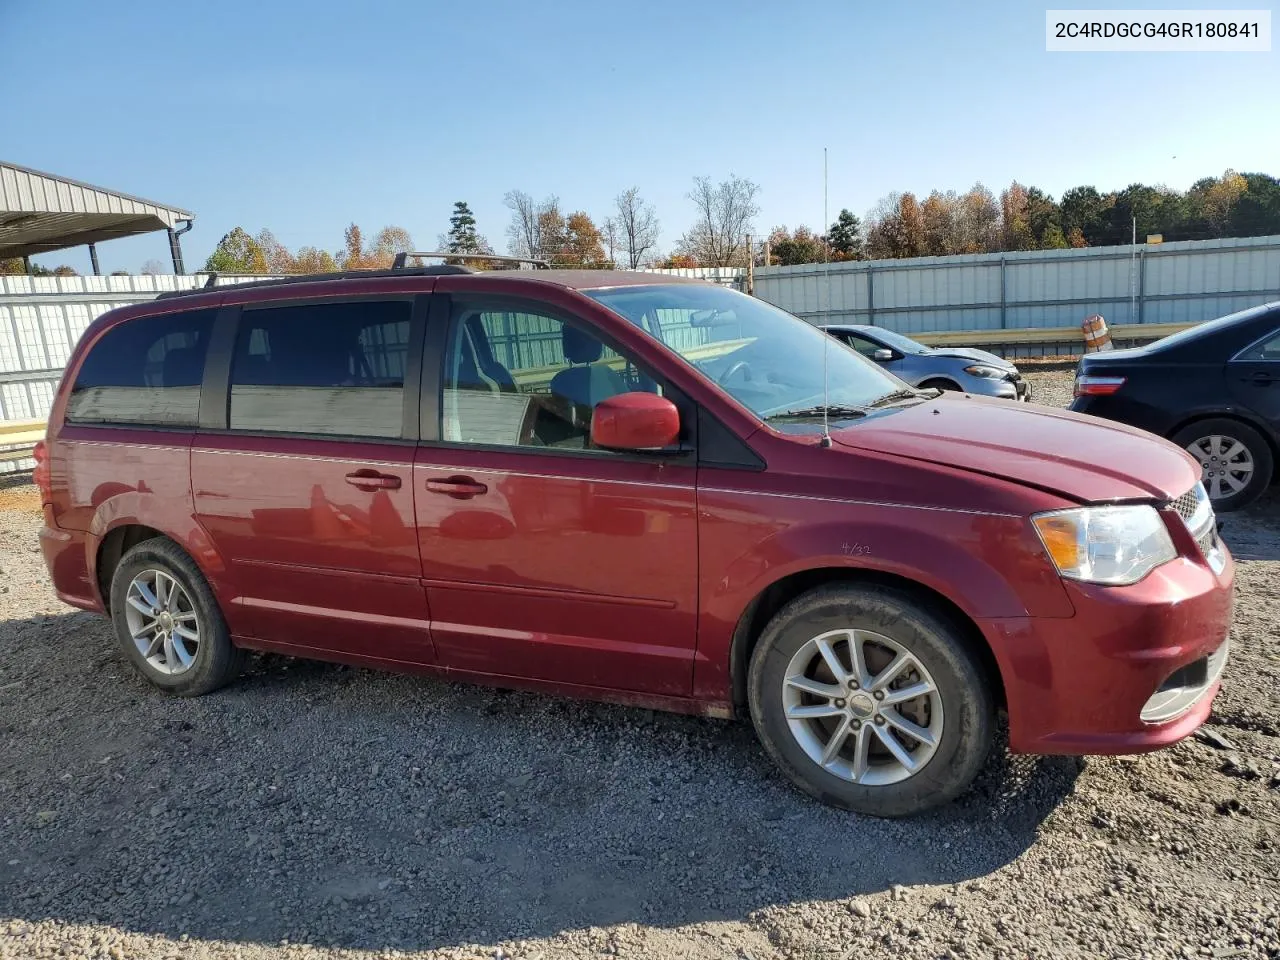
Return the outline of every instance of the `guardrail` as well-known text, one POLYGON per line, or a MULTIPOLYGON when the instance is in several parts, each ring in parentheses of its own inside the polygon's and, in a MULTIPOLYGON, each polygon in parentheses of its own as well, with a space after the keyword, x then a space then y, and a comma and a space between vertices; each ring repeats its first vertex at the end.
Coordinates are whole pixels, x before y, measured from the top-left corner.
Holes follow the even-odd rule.
POLYGON ((0 421, 0 463, 30 459, 35 444, 45 438, 46 423, 42 420, 0 421))
MULTIPOLYGON (((911 338, 928 346, 1015 345, 1079 342, 1083 348, 1083 331, 1079 326, 1072 327, 963 330, 959 331, 942 331, 913 334, 911 338)), ((1118 324, 1109 328, 1113 340, 1155 340, 1197 325, 1192 323, 1118 324)))

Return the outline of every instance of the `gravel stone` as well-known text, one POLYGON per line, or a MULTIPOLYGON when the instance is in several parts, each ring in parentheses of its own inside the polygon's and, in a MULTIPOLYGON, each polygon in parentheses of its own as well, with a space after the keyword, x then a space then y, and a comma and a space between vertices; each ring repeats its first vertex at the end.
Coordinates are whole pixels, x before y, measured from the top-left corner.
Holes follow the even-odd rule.
MULTIPOLYGON (((1225 749, 1192 738, 1166 751, 1129 758, 1014 758, 998 748, 972 792, 945 809, 908 821, 877 821, 825 808, 787 787, 758 748, 749 726, 507 692, 270 656, 254 658, 238 684, 194 701, 167 697, 139 681, 116 653, 107 622, 57 602, 36 546, 39 497, 21 485, 0 492, 0 705, 0 960, 71 958, 150 960, 282 960, 650 958, 796 960, 891 955, 898 959, 1280 957, 1280 499, 1273 495, 1225 523, 1224 536, 1238 559, 1233 651, 1208 729, 1229 740, 1225 749)), ((1039 401, 1069 402, 1071 370, 1027 368, 1039 401)))

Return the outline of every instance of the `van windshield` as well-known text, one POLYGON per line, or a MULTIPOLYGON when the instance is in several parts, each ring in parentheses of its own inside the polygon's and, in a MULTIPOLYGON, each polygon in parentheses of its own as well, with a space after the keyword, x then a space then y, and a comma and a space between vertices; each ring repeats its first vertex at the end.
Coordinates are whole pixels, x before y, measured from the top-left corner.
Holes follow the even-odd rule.
POLYGON ((643 285, 581 291, 669 347, 764 421, 826 405, 832 416, 857 415, 857 409, 909 390, 906 384, 812 325, 761 300, 721 287, 698 284, 643 285), (823 388, 824 350, 827 390, 823 388))

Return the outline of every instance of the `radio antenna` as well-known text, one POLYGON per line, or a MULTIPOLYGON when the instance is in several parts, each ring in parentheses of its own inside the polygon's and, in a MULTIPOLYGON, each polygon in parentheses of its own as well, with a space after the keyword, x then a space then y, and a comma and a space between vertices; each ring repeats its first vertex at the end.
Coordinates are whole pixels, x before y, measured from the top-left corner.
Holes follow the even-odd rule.
MULTIPOLYGON (((829 413, 827 364, 830 334, 823 329, 822 384, 823 432, 820 444, 822 448, 830 448, 832 444, 829 428, 829 413)), ((826 289, 827 308, 823 314, 824 322, 829 322, 831 299, 829 243, 825 231, 822 236, 824 258, 824 285, 826 289)), ((823 174, 823 213, 822 226, 828 226, 828 151, 824 145, 823 154, 824 159, 823 174)))

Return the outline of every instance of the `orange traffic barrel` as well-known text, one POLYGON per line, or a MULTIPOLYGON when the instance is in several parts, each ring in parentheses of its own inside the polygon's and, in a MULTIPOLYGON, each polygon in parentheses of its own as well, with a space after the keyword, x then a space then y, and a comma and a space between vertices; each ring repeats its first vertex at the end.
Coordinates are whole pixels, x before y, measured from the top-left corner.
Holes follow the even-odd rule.
POLYGON ((1110 333, 1103 317, 1097 314, 1087 317, 1082 323, 1086 352, 1094 352, 1113 349, 1110 333))

